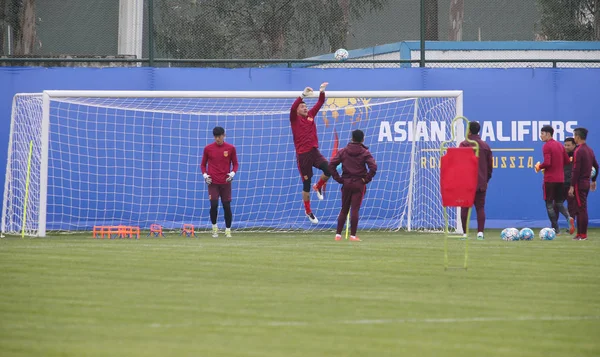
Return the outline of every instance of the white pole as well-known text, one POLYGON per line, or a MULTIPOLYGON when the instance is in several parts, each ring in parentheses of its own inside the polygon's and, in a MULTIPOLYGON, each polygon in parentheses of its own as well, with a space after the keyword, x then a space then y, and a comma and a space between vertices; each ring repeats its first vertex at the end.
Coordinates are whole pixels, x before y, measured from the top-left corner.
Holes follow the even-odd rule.
POLYGON ((416 150, 417 142, 416 137, 418 116, 419 100, 415 99, 413 119, 413 129, 411 153, 409 171, 410 169, 408 190, 407 213, 407 231, 411 232, 412 219, 413 197, 414 188, 414 184, 417 166, 416 165, 416 150))
POLYGON ((49 142, 50 120, 50 97, 47 93, 43 93, 42 98, 41 149, 40 176, 40 187, 39 210, 38 233, 38 237, 46 237, 46 225, 47 203, 48 168, 49 152, 49 142))
POLYGON ((137 59, 142 58, 143 21, 143 0, 119 0, 118 50, 118 55, 135 55, 137 59))

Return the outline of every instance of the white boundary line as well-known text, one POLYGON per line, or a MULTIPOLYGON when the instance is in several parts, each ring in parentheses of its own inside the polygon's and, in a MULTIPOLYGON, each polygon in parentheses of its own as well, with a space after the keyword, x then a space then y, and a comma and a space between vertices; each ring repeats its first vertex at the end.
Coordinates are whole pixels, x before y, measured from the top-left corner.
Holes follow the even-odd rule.
POLYGON ((456 318, 422 318, 372 319, 325 321, 277 321, 258 323, 248 323, 229 321, 225 321, 213 324, 192 323, 170 324, 153 323, 148 326, 152 328, 176 328, 207 325, 220 326, 238 326, 242 327, 255 326, 296 327, 305 327, 329 325, 374 325, 397 324, 447 324, 451 323, 496 322, 543 321, 573 321, 600 320, 600 316, 590 315, 592 316, 527 316, 505 317, 478 317, 456 318))

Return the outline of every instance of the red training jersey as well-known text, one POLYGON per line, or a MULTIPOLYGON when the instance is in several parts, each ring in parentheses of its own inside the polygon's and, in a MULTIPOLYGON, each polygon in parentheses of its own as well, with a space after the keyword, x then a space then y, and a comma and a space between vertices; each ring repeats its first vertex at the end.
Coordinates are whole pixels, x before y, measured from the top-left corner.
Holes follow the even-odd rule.
POLYGON ((227 174, 232 171, 237 173, 238 169, 238 161, 235 146, 225 142, 221 146, 214 142, 205 147, 203 153, 201 164, 201 168, 202 174, 207 173, 210 175, 214 184, 226 184, 227 174))
MULTIPOLYGON (((471 134, 468 138, 477 142, 479 147, 478 174, 478 179, 477 190, 482 191, 486 191, 487 189, 488 183, 492 176, 493 168, 493 157, 492 152, 488 144, 482 140, 479 135, 471 134)), ((475 146, 466 140, 460 143, 459 147, 470 147, 475 146)))
POLYGON ((564 172, 563 167, 571 162, 563 145, 557 141, 551 138, 544 144, 542 149, 544 158, 544 162, 540 164, 539 168, 545 170, 544 175, 544 182, 557 183, 564 183, 564 172))
POLYGON ((297 114, 297 108, 303 100, 301 97, 298 97, 293 104, 290 111, 290 120, 296 152, 298 154, 309 152, 314 148, 318 148, 318 140, 316 130, 316 125, 314 119, 320 109, 324 103, 325 99, 325 93, 321 91, 317 103, 308 111, 308 115, 305 117, 297 114))
POLYGON ((574 186, 581 183, 586 183, 590 181, 590 179, 595 182, 599 174, 591 178, 592 167, 596 168, 596 172, 598 172, 598 163, 596 159, 593 150, 585 143, 578 146, 574 152, 573 159, 573 165, 571 179, 571 185, 574 186))

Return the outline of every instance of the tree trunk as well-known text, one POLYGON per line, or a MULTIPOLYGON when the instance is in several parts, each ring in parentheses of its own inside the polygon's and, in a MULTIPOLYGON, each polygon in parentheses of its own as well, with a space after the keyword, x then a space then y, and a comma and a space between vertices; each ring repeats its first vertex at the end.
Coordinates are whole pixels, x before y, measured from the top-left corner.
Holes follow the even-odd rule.
MULTIPOLYGON (((5 53, 4 45, 5 37, 5 31, 8 22, 6 18, 6 0, 0 0, 0 54, 4 55, 5 53)), ((6 49, 6 53, 8 53, 8 49, 6 49)))
POLYGON ((438 36, 438 0, 424 0, 425 18, 425 40, 432 41, 436 41, 439 39, 438 36))
POLYGON ((18 36, 16 36, 15 45, 15 55, 29 55, 33 53, 36 40, 36 29, 35 6, 35 0, 23 0, 23 6, 19 21, 20 29, 18 36))

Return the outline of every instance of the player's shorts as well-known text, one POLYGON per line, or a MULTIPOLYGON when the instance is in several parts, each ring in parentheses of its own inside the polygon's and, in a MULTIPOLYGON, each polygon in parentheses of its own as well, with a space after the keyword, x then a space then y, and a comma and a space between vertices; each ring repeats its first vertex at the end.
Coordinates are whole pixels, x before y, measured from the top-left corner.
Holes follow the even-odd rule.
POLYGON ((544 198, 545 201, 564 201, 563 192, 563 182, 544 182, 543 188, 544 198))
POLYGON ((317 148, 313 148, 311 151, 297 155, 297 162, 302 181, 308 180, 312 178, 313 174, 312 167, 319 168, 323 163, 328 164, 327 160, 323 157, 317 148))
POLYGON ((222 202, 228 202, 232 201, 232 186, 230 182, 225 184, 209 184, 208 187, 209 200, 218 200, 220 196, 222 202))

